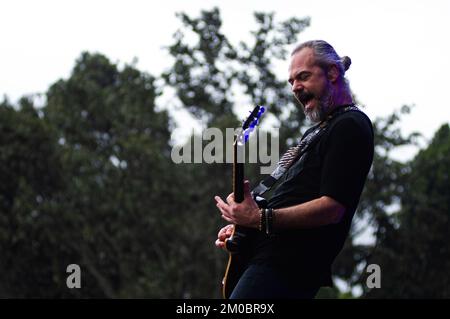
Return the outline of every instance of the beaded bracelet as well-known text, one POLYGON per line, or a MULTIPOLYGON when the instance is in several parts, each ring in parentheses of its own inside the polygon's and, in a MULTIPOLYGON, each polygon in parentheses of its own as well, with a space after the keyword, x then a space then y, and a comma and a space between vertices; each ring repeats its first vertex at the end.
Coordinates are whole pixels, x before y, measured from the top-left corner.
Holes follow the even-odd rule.
POLYGON ((263 209, 260 209, 260 220, 259 229, 260 231, 264 231, 266 228, 266 218, 265 209, 261 208, 263 209))
POLYGON ((266 233, 267 235, 271 235, 272 234, 273 224, 273 209, 271 208, 267 209, 266 210, 266 233))

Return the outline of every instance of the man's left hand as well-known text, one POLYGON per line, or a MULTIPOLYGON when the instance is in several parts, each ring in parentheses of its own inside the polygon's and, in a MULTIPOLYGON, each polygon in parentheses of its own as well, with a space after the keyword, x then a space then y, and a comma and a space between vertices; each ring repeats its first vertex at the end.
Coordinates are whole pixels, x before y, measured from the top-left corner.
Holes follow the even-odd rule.
POLYGON ((217 203, 216 205, 219 209, 222 214, 222 218, 228 222, 239 225, 252 228, 258 228, 260 221, 260 210, 257 204, 254 200, 250 192, 250 184, 247 179, 244 183, 244 200, 240 203, 236 203, 234 200, 234 193, 231 193, 227 198, 225 203, 218 195, 214 197, 217 203))

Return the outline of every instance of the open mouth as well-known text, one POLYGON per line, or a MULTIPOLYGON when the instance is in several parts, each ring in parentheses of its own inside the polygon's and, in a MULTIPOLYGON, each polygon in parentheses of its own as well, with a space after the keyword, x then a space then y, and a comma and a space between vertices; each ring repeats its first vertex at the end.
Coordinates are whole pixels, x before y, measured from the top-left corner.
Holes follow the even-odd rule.
POLYGON ((313 100, 313 98, 312 98, 308 100, 307 100, 304 105, 306 110, 310 108, 313 100))
POLYGON ((302 103, 305 108, 309 108, 308 107, 314 98, 314 95, 311 93, 306 92, 302 92, 297 95, 298 100, 302 103))

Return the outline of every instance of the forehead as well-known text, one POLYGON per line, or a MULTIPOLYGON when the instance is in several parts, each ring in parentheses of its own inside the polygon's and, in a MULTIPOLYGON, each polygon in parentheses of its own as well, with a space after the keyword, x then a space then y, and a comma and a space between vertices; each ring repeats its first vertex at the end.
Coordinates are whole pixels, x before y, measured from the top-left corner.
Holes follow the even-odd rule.
POLYGON ((309 48, 303 48, 303 49, 296 53, 291 57, 291 62, 289 68, 289 73, 296 72, 294 73, 300 72, 305 70, 309 70, 313 67, 315 63, 315 59, 313 51, 313 49, 309 48))

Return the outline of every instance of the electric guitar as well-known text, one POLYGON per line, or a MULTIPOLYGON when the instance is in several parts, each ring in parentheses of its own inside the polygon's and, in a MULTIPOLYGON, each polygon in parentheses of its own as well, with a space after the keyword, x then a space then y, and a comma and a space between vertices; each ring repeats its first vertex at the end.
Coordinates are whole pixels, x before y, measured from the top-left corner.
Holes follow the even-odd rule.
MULTIPOLYGON (((229 253, 229 257, 224 277, 222 283, 222 293, 224 298, 229 298, 233 290, 246 267, 248 261, 251 238, 258 230, 238 225, 234 225, 233 232, 231 236, 225 241, 225 248, 229 253)), ((264 107, 260 106, 256 106, 248 117, 244 122, 241 130, 236 136, 233 146, 233 190, 235 202, 239 203, 244 200, 244 154, 245 144, 248 140, 250 134, 258 124, 259 119, 265 111, 264 107)))

